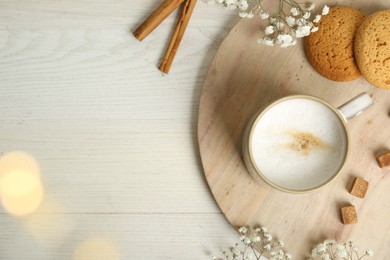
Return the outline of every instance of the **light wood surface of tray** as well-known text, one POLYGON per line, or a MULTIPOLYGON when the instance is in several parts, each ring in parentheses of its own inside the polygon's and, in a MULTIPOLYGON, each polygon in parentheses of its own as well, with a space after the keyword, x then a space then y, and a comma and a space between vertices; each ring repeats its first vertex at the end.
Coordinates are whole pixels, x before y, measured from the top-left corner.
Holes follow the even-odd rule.
MULTIPOLYGON (((265 25, 258 19, 244 19, 234 27, 217 52, 207 74, 201 94, 198 125, 198 141, 205 175, 214 198, 227 219, 233 226, 260 225, 268 227, 275 236, 286 243, 286 249, 297 259, 307 258, 313 246, 327 238, 343 242, 354 240, 361 247, 370 247, 375 253, 374 259, 390 259, 390 168, 379 169, 374 156, 390 147, 390 91, 373 87, 362 77, 355 81, 344 83, 333 82, 322 77, 314 71, 306 59, 301 41, 294 47, 285 49, 260 45, 255 41, 261 36, 259 30, 265 25), (334 182, 322 189, 308 194, 289 194, 270 187, 264 182, 260 183, 254 181, 245 168, 241 155, 241 146, 243 130, 252 115, 267 104, 276 99, 291 94, 309 94, 322 98, 337 107, 361 92, 368 92, 374 100, 374 105, 362 114, 348 122, 351 141, 350 145, 351 153, 343 170, 334 182), (348 193, 355 176, 363 177, 370 183, 367 195, 363 200, 348 193), (346 226, 341 222, 340 207, 349 204, 355 205, 360 223, 346 226)), ((389 3, 385 0, 379 1, 338 1, 338 3, 353 6, 368 14, 376 11, 390 8, 389 3)), ((316 1, 317 6, 326 1, 316 1)), ((332 2, 327 1, 328 6, 332 6, 332 2)))

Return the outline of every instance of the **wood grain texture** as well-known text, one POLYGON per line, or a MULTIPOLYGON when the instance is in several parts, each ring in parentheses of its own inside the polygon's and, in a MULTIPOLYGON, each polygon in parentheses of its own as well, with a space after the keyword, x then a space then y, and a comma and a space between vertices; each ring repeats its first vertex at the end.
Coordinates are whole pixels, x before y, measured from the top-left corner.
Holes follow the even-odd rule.
POLYGON ((46 200, 37 213, 22 219, 9 216, 0 204, 0 259, 15 260, 70 259, 78 243, 91 236, 98 234, 114 242, 122 259, 210 259, 209 253, 219 252, 220 247, 227 248, 237 237, 216 206, 204 179, 196 139, 196 125, 199 97, 205 73, 216 50, 231 28, 240 19, 233 13, 200 3, 196 7, 169 76, 163 76, 157 67, 176 20, 175 12, 141 43, 134 38, 131 33, 161 1, 157 0, 105 1, 50 1, 44 0, 30 1, 0 0, 0 154, 15 150, 22 150, 33 155, 40 165, 46 200), (46 230, 45 218, 38 221, 36 229, 49 238, 42 242, 24 228, 24 221, 40 216, 52 217, 54 229, 46 230), (69 231, 67 216, 71 216, 73 228, 69 231))
POLYGON ((237 241, 235 232, 228 223, 224 221, 219 214, 35 214, 26 219, 22 220, 1 216, 0 220, 2 224, 1 249, 0 255, 1 259, 51 260, 56 259, 85 260, 160 259, 211 259, 213 254, 219 253, 222 248, 226 249, 237 241), (105 245, 115 251, 117 256, 107 257, 107 250, 98 243, 92 246, 83 254, 83 258, 75 256, 77 250, 86 241, 96 241, 96 239, 105 241, 105 245), (161 245, 154 245, 158 240, 161 245))
MULTIPOLYGON (((252 225, 260 224, 268 227, 279 238, 286 242, 286 248, 298 259, 308 258, 312 246, 328 238, 335 239, 342 242, 351 239, 374 250, 376 259, 390 259, 388 249, 390 229, 390 194, 388 188, 390 184, 390 169, 380 169, 375 160, 375 154, 385 148, 390 149, 390 119, 388 113, 390 109, 390 92, 373 87, 364 78, 348 83, 340 83, 329 81, 315 72, 306 60, 301 42, 295 48, 281 49, 258 45, 256 41, 259 36, 258 28, 264 26, 257 20, 243 20, 234 27, 217 52, 207 74, 201 95, 198 124, 198 137, 203 165, 207 181, 221 210, 233 226, 252 225), (375 104, 361 115, 349 122, 351 142, 351 154, 344 169, 334 182, 319 191, 303 195, 290 194, 272 189, 263 182, 257 183, 251 178, 245 167, 241 157, 241 139, 244 128, 252 115, 271 101, 289 94, 311 94, 324 99, 337 107, 356 95, 364 91, 372 95, 375 104), (348 193, 355 175, 370 181, 370 188, 364 200, 355 197, 348 193), (350 203, 356 205, 360 222, 355 225, 342 225, 339 208, 350 203)), ((386 7, 385 1, 377 1, 374 3, 352 3, 367 13, 386 7)), ((346 1, 338 1, 339 4, 352 4, 346 1)))

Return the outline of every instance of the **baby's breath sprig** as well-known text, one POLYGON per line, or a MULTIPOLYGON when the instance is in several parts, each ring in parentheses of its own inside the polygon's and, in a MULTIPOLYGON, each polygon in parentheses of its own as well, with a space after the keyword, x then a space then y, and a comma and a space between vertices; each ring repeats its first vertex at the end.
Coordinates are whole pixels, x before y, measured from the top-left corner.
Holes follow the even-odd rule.
MULTIPOLYGON (((229 252, 225 251, 223 253, 225 259, 228 260, 247 260, 252 259, 259 260, 263 257, 266 257, 271 260, 291 260, 292 256, 284 251, 284 243, 281 241, 276 241, 268 231, 266 227, 257 227, 253 228, 247 227, 240 227, 238 230, 241 236, 240 239, 241 244, 237 243, 231 248, 229 252)), ((222 258, 213 257, 213 260, 217 260, 222 258)))
POLYGON ((311 33, 319 30, 315 23, 318 23, 323 15, 327 15, 329 12, 329 7, 325 5, 322 9, 321 14, 314 15, 312 12, 315 8, 315 4, 311 3, 301 4, 294 1, 296 0, 277 0, 279 3, 278 14, 272 17, 262 6, 262 0, 203 0, 209 4, 218 4, 229 10, 239 9, 239 16, 245 18, 253 18, 258 10, 260 18, 264 20, 268 20, 269 24, 265 29, 265 36, 259 39, 258 42, 269 46, 279 45, 282 47, 286 47, 293 46, 297 43, 297 39, 307 36, 311 33))
POLYGON ((308 260, 324 259, 331 260, 359 260, 364 258, 368 256, 372 256, 374 252, 370 249, 366 249, 363 255, 358 253, 359 248, 352 240, 347 243, 338 244, 333 240, 326 240, 314 247, 311 253, 311 258, 308 260))

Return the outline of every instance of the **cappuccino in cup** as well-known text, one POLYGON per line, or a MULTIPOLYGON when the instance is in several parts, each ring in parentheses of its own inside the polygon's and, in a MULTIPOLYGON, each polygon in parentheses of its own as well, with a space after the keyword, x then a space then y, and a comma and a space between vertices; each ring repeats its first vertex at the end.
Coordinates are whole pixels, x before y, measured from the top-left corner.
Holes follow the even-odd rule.
POLYGON ((255 179, 262 180, 279 189, 291 192, 304 192, 313 190, 323 186, 335 178, 342 168, 346 160, 348 152, 348 132, 346 124, 346 119, 357 114, 373 102, 367 94, 362 94, 342 107, 337 109, 320 99, 310 96, 300 95, 283 98, 271 104, 257 115, 248 126, 244 135, 243 146, 243 157, 248 170, 255 179))

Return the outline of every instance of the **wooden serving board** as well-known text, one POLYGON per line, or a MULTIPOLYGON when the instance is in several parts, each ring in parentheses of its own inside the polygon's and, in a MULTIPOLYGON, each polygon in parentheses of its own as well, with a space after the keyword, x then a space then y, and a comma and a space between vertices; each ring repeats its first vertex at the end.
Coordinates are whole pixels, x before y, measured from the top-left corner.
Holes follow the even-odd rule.
MULTIPOLYGON (((260 29, 265 25, 258 19, 244 19, 235 26, 218 50, 206 76, 200 99, 198 126, 198 138, 203 166, 206 178, 213 195, 222 212, 233 226, 260 225, 268 227, 274 235, 285 242, 287 250, 297 259, 308 257, 312 247, 328 238, 343 242, 354 240, 361 248, 369 247, 375 251, 374 259, 390 259, 390 168, 380 169, 375 160, 375 155, 390 148, 390 91, 373 87, 363 78, 347 83, 338 83, 325 79, 315 72, 307 61, 301 43, 294 47, 285 49, 260 45, 256 41, 261 35, 260 29), (310 94, 320 97, 337 107, 361 92, 368 92, 374 98, 374 105, 362 114, 348 122, 351 140, 351 153, 344 169, 334 182, 322 189, 308 194, 291 194, 282 192, 270 187, 265 183, 258 183, 253 180, 245 168, 241 155, 242 132, 250 117, 257 111, 273 100, 291 94, 310 94), (353 196, 348 192, 354 176, 359 176, 369 181, 370 185, 366 197, 362 199, 353 196), (342 225, 339 207, 349 204, 357 205, 359 224, 342 225)), ((338 4, 351 5, 360 9, 367 14, 390 7, 388 0, 374 1, 365 1, 338 1, 338 4)), ((325 1, 316 1, 317 7, 325 1)), ((328 5, 332 6, 332 2, 327 1, 328 5)))

